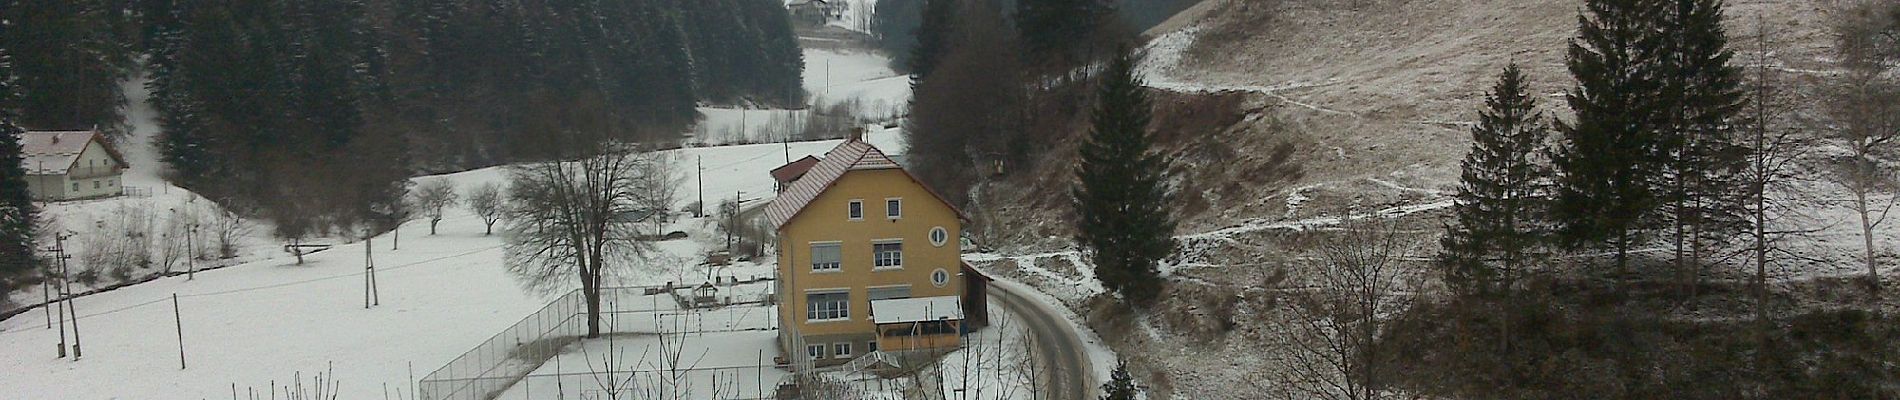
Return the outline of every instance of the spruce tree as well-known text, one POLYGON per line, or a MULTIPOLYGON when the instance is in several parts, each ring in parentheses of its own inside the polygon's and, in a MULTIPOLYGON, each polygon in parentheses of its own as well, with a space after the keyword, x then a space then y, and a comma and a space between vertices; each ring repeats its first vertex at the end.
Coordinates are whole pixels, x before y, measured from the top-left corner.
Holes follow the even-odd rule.
POLYGON ((1577 120, 1571 123, 1557 122, 1562 138, 1553 157, 1558 192, 1552 214, 1561 222, 1560 238, 1574 246, 1605 245, 1615 252, 1614 263, 1619 273, 1628 273, 1629 253, 1654 228, 1651 217, 1656 212, 1658 197, 1653 188, 1659 171, 1659 132, 1667 127, 1664 94, 1666 37, 1657 26, 1668 0, 1588 0, 1579 21, 1579 35, 1570 41, 1566 65, 1579 84, 1565 97, 1577 120))
POLYGON ((950 43, 948 39, 955 31, 954 22, 956 16, 958 2, 954 0, 924 0, 920 24, 914 33, 916 43, 908 56, 907 64, 910 69, 910 75, 913 88, 931 73, 945 54, 949 52, 950 43))
POLYGON ((1482 293, 1494 287, 1508 293, 1530 259, 1530 252, 1548 232, 1545 213, 1550 192, 1548 167, 1540 159, 1549 130, 1519 66, 1513 62, 1505 68, 1486 100, 1486 110, 1480 112, 1477 124, 1471 131, 1473 143, 1462 165, 1462 180, 1454 210, 1456 225, 1450 226, 1442 242, 1444 248, 1440 258, 1446 268, 1447 280, 1466 289, 1482 293))
MULTIPOLYGON (((22 162, 21 128, 16 125, 17 81, 13 74, 6 48, 0 47, 0 296, 7 294, 10 289, 8 282, 12 278, 28 274, 33 270, 34 250, 34 235, 37 212, 27 185, 26 174, 22 162)), ((0 29, 11 29, 1 24, 0 29)))
POLYGON ((1078 219, 1076 224, 1077 238, 1093 258, 1098 279, 1132 303, 1147 304, 1155 298, 1163 285, 1155 264, 1175 250, 1176 244, 1172 237, 1175 225, 1166 206, 1170 202, 1162 176, 1169 166, 1162 155, 1151 150, 1150 123, 1150 103, 1134 70, 1136 59, 1125 47, 1108 65, 1101 81, 1089 139, 1081 146, 1076 185, 1072 193, 1078 219))
POLYGON ((1113 3, 1102 0, 1018 0, 1015 18, 1026 48, 1030 54, 1061 62, 1071 61, 1078 46, 1091 43, 1094 35, 1114 13, 1113 3))
POLYGON ((120 110, 127 103, 119 84, 128 77, 135 66, 131 44, 116 31, 126 10, 116 8, 111 2, 98 0, 0 0, 0 14, 11 27, 0 38, 0 47, 7 47, 13 54, 18 114, 17 123, 26 128, 50 130, 80 130, 97 128, 114 135, 125 132, 126 125, 120 110))
POLYGON ((1103 393, 1101 400, 1134 400, 1138 398, 1139 391, 1126 367, 1126 362, 1118 362, 1116 369, 1112 372, 1110 381, 1103 384, 1101 388, 1103 393))
POLYGON ((1664 25, 1670 39, 1669 46, 1666 99, 1675 106, 1665 110, 1669 124, 1661 141, 1665 182, 1656 189, 1663 195, 1665 212, 1657 216, 1670 218, 1675 262, 1682 273, 1699 277, 1699 266, 1711 248, 1739 236, 1746 227, 1741 175, 1746 166, 1746 150, 1735 138, 1735 121, 1745 102, 1739 68, 1728 64, 1733 55, 1722 24, 1723 4, 1722 0, 1671 0, 1664 25))

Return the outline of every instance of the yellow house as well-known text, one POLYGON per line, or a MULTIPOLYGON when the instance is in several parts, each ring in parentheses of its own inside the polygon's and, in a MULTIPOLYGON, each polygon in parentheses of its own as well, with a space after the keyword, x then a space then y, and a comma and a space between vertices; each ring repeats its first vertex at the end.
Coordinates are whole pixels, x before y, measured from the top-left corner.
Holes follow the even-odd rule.
POLYGON ((836 364, 873 351, 923 350, 956 347, 965 328, 963 308, 981 309, 981 288, 973 295, 965 288, 980 277, 964 266, 959 253, 963 214, 877 148, 854 135, 797 174, 765 210, 777 231, 780 344, 790 360, 806 366, 836 364))

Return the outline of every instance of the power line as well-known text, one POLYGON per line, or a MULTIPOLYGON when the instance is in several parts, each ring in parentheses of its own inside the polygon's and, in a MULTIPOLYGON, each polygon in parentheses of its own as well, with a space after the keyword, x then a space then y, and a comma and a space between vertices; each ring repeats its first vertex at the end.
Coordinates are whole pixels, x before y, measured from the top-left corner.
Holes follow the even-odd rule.
MULTIPOLYGON (((210 297, 287 287, 335 279, 364 276, 362 271, 347 274, 337 275, 260 286, 202 293, 179 295, 180 298, 210 297)), ((457 258, 493 250, 501 247, 497 245, 480 248, 465 252, 417 261, 382 269, 386 271, 395 270, 426 264, 453 258, 457 258)), ((115 308, 110 310, 82 315, 69 319, 76 320, 114 314, 168 301, 172 299, 167 297, 142 303, 115 308)), ((0 332, 0 336, 8 336, 34 332, 34 329, 8 332, 0 332)))

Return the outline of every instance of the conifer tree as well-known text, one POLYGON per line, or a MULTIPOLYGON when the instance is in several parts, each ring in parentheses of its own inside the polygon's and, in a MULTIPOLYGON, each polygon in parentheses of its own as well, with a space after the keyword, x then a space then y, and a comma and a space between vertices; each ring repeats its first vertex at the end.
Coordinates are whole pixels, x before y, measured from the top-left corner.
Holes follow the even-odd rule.
POLYGON ((1055 59, 1058 62, 1069 61, 1078 46, 1090 44, 1093 35, 1114 13, 1114 4, 1103 0, 1018 0, 1015 17, 1017 25, 1029 54, 1055 59))
POLYGON ((1118 362, 1116 369, 1112 372, 1110 381, 1103 384, 1101 388, 1103 393, 1101 400, 1134 400, 1138 398, 1139 391, 1126 367, 1126 362, 1118 362))
POLYGON ((0 47, 6 47, 13 53, 17 90, 18 124, 26 128, 48 130, 79 130, 96 128, 114 135, 124 133, 127 127, 119 110, 127 103, 119 84, 129 76, 134 66, 132 46, 115 31, 126 10, 114 8, 112 2, 96 0, 0 0, 0 13, 11 27, 0 38, 0 47))
POLYGON ((1098 279, 1134 304, 1146 304, 1152 301, 1163 285, 1156 264, 1175 250, 1176 244, 1172 237, 1175 225, 1166 206, 1170 197, 1163 181, 1168 161, 1151 149, 1150 122, 1150 103, 1134 70, 1136 57, 1124 47, 1104 72, 1092 121, 1092 130, 1086 143, 1081 146, 1076 185, 1072 191, 1077 217, 1077 238, 1092 257, 1098 279))
POLYGON ((1471 131, 1473 143, 1462 165, 1462 180, 1454 210, 1456 221, 1442 240, 1444 248, 1440 256, 1449 281, 1480 293, 1496 288, 1507 294, 1530 260, 1532 250, 1548 232, 1545 213, 1550 192, 1548 167, 1541 160, 1549 129, 1519 66, 1513 62, 1505 68, 1486 100, 1486 110, 1480 112, 1477 124, 1471 131))
MULTIPOLYGON (((27 185, 26 174, 22 162, 21 128, 16 125, 17 81, 13 74, 6 48, 0 47, 0 297, 11 291, 8 282, 11 278, 30 273, 33 268, 35 238, 34 234, 37 212, 27 185)), ((12 29, 0 24, 0 30, 12 29)))
POLYGON ((1662 101, 1666 39, 1657 26, 1658 14, 1667 9, 1664 0, 1588 0, 1579 21, 1579 36, 1570 41, 1566 65, 1579 84, 1565 97, 1577 120, 1571 123, 1557 122, 1562 138, 1553 157, 1557 191, 1553 214, 1561 223, 1560 238, 1574 246, 1605 245, 1615 252, 1614 263, 1619 273, 1628 273, 1629 251, 1654 229, 1648 224, 1658 204, 1653 178, 1660 172, 1658 132, 1666 127, 1666 102, 1662 101))
POLYGON ((914 34, 916 43, 908 56, 908 65, 913 88, 931 73, 945 54, 949 52, 950 43, 948 39, 956 30, 954 23, 958 9, 956 0, 924 0, 924 5, 921 16, 921 22, 914 34))
POLYGON ((1741 176, 1747 164, 1746 150, 1735 138, 1736 119, 1745 102, 1739 68, 1728 64, 1733 55, 1722 23, 1724 3, 1720 0, 1671 0, 1664 25, 1669 41, 1669 53, 1665 60, 1668 68, 1665 99, 1673 106, 1664 110, 1669 125, 1659 140, 1663 181, 1656 189, 1665 203, 1657 217, 1669 219, 1676 266, 1684 274, 1699 278, 1699 266, 1712 247, 1737 237, 1746 228, 1741 176))

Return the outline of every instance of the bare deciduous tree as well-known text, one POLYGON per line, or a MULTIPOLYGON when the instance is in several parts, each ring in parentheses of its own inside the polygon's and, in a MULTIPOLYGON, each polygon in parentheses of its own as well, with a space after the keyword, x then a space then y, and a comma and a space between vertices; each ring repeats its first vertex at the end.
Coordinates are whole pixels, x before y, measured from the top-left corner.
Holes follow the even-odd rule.
POLYGON ((431 236, 437 234, 437 227, 442 220, 447 209, 458 202, 458 193, 453 183, 447 180, 433 180, 419 186, 417 190, 412 193, 413 203, 417 210, 429 219, 431 236))
POLYGON ((504 210, 503 190, 500 184, 490 183, 474 187, 466 196, 466 204, 474 214, 480 217, 485 225, 485 235, 492 234, 493 227, 500 219, 504 210))
POLYGON ((1781 243, 1788 238, 1807 232, 1791 226, 1799 215, 1784 193, 1791 193, 1789 185, 1802 177, 1800 162, 1814 143, 1813 136, 1796 126, 1796 104, 1780 72, 1770 66, 1777 64, 1770 43, 1775 35, 1758 17, 1754 47, 1747 54, 1753 63, 1747 72, 1749 97, 1743 112, 1747 124, 1741 130, 1740 138, 1745 140, 1748 164, 1741 174, 1746 210, 1748 253, 1756 269, 1753 285, 1757 316, 1762 328, 1767 328, 1767 268, 1770 258, 1799 257, 1782 248, 1781 243))
POLYGON ((506 232, 506 267, 531 288, 548 291, 566 288, 570 278, 578 279, 586 304, 589 339, 600 335, 600 290, 605 277, 617 270, 610 263, 635 262, 648 256, 652 245, 640 240, 642 224, 659 213, 645 207, 644 195, 653 192, 649 185, 669 184, 668 180, 654 172, 660 168, 655 157, 620 146, 604 145, 590 155, 571 161, 524 164, 510 167, 508 171, 511 182, 504 219, 508 221, 506 232))
POLYGON ((1404 266, 1420 246, 1417 239, 1402 232, 1391 222, 1354 220, 1349 219, 1340 232, 1318 244, 1311 272, 1311 289, 1286 292, 1283 311, 1292 319, 1288 333, 1281 335, 1275 362, 1281 364, 1270 382, 1258 383, 1279 398, 1298 398, 1366 400, 1389 397, 1378 380, 1382 373, 1376 368, 1379 357, 1378 338, 1391 319, 1410 305, 1414 280, 1404 266))
POLYGON ((1877 247, 1874 241, 1874 230, 1883 223, 1896 204, 1890 192, 1894 187, 1893 170, 1878 157, 1893 150, 1900 137, 1900 83, 1886 72, 1900 56, 1896 52, 1896 22, 1883 8, 1893 6, 1884 1, 1856 1, 1847 3, 1840 11, 1841 17, 1835 27, 1838 39, 1836 49, 1846 74, 1839 79, 1828 108, 1835 123, 1830 133, 1847 147, 1850 154, 1839 161, 1837 178, 1849 191, 1852 197, 1850 207, 1858 216, 1863 245, 1863 261, 1868 272, 1868 282, 1874 291, 1880 289, 1877 247), (1884 202, 1878 198, 1883 195, 1888 197, 1884 202))

